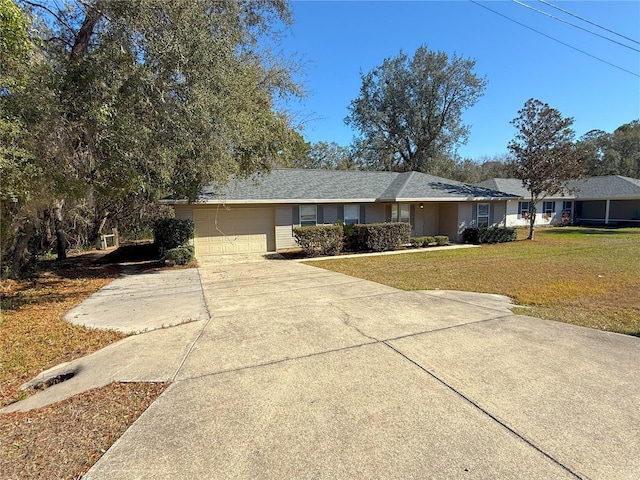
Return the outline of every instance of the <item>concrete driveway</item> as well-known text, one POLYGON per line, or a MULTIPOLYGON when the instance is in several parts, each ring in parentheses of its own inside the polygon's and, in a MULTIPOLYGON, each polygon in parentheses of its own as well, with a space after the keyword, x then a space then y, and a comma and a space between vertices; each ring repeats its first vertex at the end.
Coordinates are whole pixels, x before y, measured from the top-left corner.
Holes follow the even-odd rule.
MULTIPOLYGON (((511 314, 502 297, 448 292, 408 292, 289 261, 274 260, 236 264, 203 263, 198 273, 210 318, 138 335, 138 351, 153 347, 152 335, 164 334, 161 350, 168 349, 169 367, 163 366, 173 383, 84 477, 88 479, 206 478, 299 479, 393 478, 398 479, 560 479, 639 479, 640 471, 640 339, 511 314)), ((133 353, 127 363, 137 362, 133 353)))

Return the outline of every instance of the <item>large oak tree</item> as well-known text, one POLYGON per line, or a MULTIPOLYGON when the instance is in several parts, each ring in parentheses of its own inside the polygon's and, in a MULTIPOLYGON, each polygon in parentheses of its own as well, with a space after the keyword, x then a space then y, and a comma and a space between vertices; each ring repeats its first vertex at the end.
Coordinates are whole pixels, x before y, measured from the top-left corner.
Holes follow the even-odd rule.
MULTIPOLYGON (((276 158, 286 158, 290 145, 298 141, 286 112, 275 109, 277 96, 299 95, 299 88, 291 79, 291 63, 267 50, 261 40, 275 37, 275 27, 285 26, 292 20, 285 0, 203 0, 166 2, 161 0, 70 0, 56 2, 20 1, 23 13, 34 19, 35 39, 50 69, 19 91, 7 90, 0 97, 3 110, 16 113, 29 136, 24 144, 46 187, 40 181, 31 183, 40 190, 29 195, 49 198, 49 211, 61 226, 65 210, 74 212, 86 225, 84 242, 92 242, 108 219, 124 215, 170 192, 194 199, 202 186, 213 181, 225 181, 231 174, 246 175, 269 168, 276 158)), ((64 234, 60 231, 58 244, 60 256, 64 255, 64 234)))
POLYGON ((420 46, 411 58, 401 51, 397 57, 384 59, 382 65, 361 76, 362 84, 358 97, 351 102, 346 123, 353 126, 360 133, 356 146, 363 163, 367 168, 406 171, 411 170, 429 172, 436 158, 451 156, 457 145, 465 143, 470 128, 462 123, 462 114, 464 110, 474 105, 483 93, 487 81, 474 73, 475 61, 454 55, 450 57, 445 52, 431 51, 425 46, 420 46))

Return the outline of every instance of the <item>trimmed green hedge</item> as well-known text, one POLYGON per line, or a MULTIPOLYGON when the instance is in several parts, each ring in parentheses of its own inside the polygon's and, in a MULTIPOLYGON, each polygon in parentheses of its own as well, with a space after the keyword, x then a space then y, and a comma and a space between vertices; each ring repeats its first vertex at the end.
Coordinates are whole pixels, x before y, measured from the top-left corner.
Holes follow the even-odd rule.
POLYGON ((420 248, 420 247, 439 246, 444 246, 449 244, 449 237, 442 235, 435 236, 428 236, 416 237, 409 239, 412 246, 420 248))
POLYGON ((308 256, 331 255, 336 255, 342 251, 344 241, 343 228, 338 225, 319 225, 315 226, 309 226, 297 227, 292 230, 297 243, 304 251, 308 256))
POLYGON ((165 251, 164 258, 166 264, 170 266, 179 265, 185 265, 194 259, 195 254, 194 247, 190 246, 182 246, 171 249, 165 251))
POLYGON ((402 222, 390 222, 388 223, 360 224, 354 226, 354 234, 358 246, 375 251, 384 251, 394 249, 410 242, 411 224, 402 222))
POLYGON ((194 236, 195 231, 194 222, 191 220, 183 220, 171 218, 157 220, 153 225, 154 241, 161 253, 161 254, 167 250, 173 249, 187 244, 194 236))
POLYGON ((463 232, 463 241, 466 243, 478 244, 489 243, 491 244, 515 241, 517 237, 517 233, 515 227, 497 227, 493 226, 486 228, 478 228, 472 227, 466 228, 463 232))
POLYGON ((434 237, 435 241, 438 246, 445 246, 449 244, 449 237, 447 236, 442 235, 438 235, 434 237))
POLYGON ((430 242, 428 240, 429 237, 423 236, 421 237, 414 237, 410 239, 410 242, 411 246, 419 248, 422 247, 428 247, 430 242))
MULTIPOLYGON (((293 228, 293 232, 296 242, 308 256, 336 255, 343 250, 356 252, 363 251, 381 251, 392 250, 412 242, 410 237, 411 227, 409 223, 391 222, 387 223, 344 225, 341 221, 331 225, 323 225, 293 228)), ((434 244, 438 243, 438 237, 422 237, 428 240, 428 243, 434 244)), ((444 241, 448 245, 448 237, 440 236, 440 242, 444 241)))

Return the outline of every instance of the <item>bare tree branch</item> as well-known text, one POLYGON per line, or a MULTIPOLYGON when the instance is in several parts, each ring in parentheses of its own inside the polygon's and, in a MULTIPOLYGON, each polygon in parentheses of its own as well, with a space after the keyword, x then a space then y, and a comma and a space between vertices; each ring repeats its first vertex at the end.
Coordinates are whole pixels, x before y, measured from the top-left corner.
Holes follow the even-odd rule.
POLYGON ((20 0, 22 3, 31 7, 40 9, 45 11, 53 17, 64 27, 69 31, 69 33, 75 37, 76 33, 74 29, 64 20, 64 18, 59 15, 50 8, 43 4, 38 2, 34 2, 26 0, 20 0))

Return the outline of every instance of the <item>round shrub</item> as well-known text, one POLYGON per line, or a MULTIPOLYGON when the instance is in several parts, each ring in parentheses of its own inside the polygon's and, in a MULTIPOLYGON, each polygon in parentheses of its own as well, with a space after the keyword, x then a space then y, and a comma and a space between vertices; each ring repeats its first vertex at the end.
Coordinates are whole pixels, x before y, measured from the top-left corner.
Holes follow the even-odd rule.
POLYGON ((319 225, 315 226, 309 226, 297 227, 292 230, 297 243, 304 251, 308 256, 335 255, 341 252, 344 244, 343 229, 340 225, 319 225))
POLYGON ((171 266, 178 265, 185 265, 194 259, 194 247, 190 246, 182 246, 176 248, 170 249, 165 251, 164 259, 166 264, 171 266))

